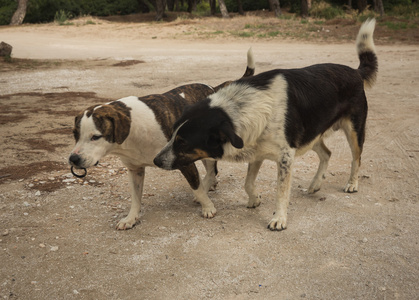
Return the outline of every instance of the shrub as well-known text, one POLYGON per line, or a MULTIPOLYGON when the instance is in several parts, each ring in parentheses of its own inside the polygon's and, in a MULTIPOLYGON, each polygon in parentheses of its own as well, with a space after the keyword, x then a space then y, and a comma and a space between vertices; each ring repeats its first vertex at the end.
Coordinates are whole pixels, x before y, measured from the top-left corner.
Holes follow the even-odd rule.
POLYGON ((17 8, 17 2, 12 0, 0 0, 0 25, 7 25, 9 24, 14 13, 17 8))
POLYGON ((310 10, 310 15, 316 18, 323 18, 327 20, 328 20, 341 16, 343 16, 345 13, 342 8, 337 7, 325 2, 326 1, 322 1, 318 2, 314 2, 310 10))

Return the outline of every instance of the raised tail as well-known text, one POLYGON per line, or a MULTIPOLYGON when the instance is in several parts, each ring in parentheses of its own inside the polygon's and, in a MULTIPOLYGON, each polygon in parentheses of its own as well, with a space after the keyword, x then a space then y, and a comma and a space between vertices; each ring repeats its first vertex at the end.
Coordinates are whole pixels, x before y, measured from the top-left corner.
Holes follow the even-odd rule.
MULTIPOLYGON (((247 67, 245 72, 242 77, 248 77, 254 75, 255 71, 255 66, 253 54, 252 49, 250 47, 247 53, 247 67)), ((227 86, 233 82, 234 81, 227 81, 215 87, 214 88, 215 93, 216 92, 220 89, 227 86)))
POLYGON ((360 62, 358 69, 360 74, 364 81, 364 85, 371 87, 373 86, 376 80, 378 69, 378 65, 373 38, 373 34, 375 27, 376 22, 375 19, 369 19, 362 24, 362 25, 357 36, 356 43, 357 50, 360 62))
POLYGON ((247 67, 245 72, 243 76, 241 77, 248 77, 254 75, 255 71, 255 66, 253 54, 252 48, 249 48, 249 49, 247 53, 247 67))

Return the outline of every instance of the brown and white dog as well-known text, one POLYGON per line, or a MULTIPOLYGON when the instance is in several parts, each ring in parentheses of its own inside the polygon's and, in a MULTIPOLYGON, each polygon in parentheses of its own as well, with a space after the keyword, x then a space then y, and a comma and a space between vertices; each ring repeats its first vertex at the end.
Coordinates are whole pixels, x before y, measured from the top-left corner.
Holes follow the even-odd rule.
POLYGON ((263 160, 268 159, 277 162, 277 184, 276 207, 273 218, 267 227, 272 230, 284 230, 287 225, 287 211, 291 182, 292 166, 295 156, 301 155, 312 148, 320 158, 319 168, 307 192, 313 193, 319 190, 326 170, 331 153, 322 141, 331 130, 342 129, 346 135, 353 157, 350 178, 344 189, 345 192, 356 192, 358 188, 358 174, 365 135, 365 129, 367 114, 367 101, 364 90, 364 84, 370 86, 374 83, 378 68, 373 39, 375 20, 368 20, 361 26, 356 43, 360 64, 358 69, 336 64, 319 64, 299 69, 279 69, 266 72, 234 82, 202 101, 186 109, 181 117, 175 124, 174 133, 171 139, 154 160, 156 165, 165 169, 180 168, 198 159, 209 158, 249 163, 248 171, 245 183, 245 189, 249 197, 248 208, 257 207, 261 203, 254 189, 254 183, 263 160))
MULTIPOLYGON (((158 94, 141 97, 127 97, 106 104, 92 106, 81 112, 75 119, 75 125, 73 131, 76 144, 69 157, 69 164, 76 168, 83 169, 96 165, 101 158, 108 154, 113 154, 118 156, 127 168, 131 187, 131 207, 127 217, 120 220, 116 227, 119 231, 134 227, 139 217, 145 173, 145 167, 154 166, 153 159, 159 151, 171 137, 174 123, 180 116, 185 107, 205 98, 231 82, 225 82, 214 88, 204 84, 190 84, 178 87, 163 94, 158 94)), ((191 187, 197 200, 202 206, 202 213, 204 217, 211 218, 215 215, 216 209, 207 195, 208 190, 216 183, 216 162, 212 160, 203 160, 207 172, 203 182, 193 161, 179 168, 191 187)), ((254 75, 254 64, 252 52, 250 48, 247 54, 247 67, 243 77, 254 75)))

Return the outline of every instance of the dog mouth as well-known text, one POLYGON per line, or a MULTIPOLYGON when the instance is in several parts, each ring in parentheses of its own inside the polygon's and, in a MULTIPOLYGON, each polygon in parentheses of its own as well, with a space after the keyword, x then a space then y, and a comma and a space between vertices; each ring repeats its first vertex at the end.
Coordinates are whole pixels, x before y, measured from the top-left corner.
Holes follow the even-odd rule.
MULTIPOLYGON (((73 166, 71 166, 71 172, 73 175, 74 176, 78 178, 84 178, 87 174, 87 169, 83 167, 73 166), (82 171, 85 173, 79 174, 74 171, 74 169, 80 170, 84 170, 82 171)), ((99 164, 99 161, 98 161, 93 165, 96 166, 99 164)))

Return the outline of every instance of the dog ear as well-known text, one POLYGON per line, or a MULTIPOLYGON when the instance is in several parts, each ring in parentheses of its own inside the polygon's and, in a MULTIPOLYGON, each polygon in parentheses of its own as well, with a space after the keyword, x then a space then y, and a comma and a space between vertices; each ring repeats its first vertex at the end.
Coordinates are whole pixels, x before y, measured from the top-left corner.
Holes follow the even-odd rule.
POLYGON ((129 116, 120 112, 109 105, 107 105, 97 109, 93 115, 94 121, 97 127, 104 137, 108 142, 113 143, 122 144, 128 136, 130 131, 130 126, 131 122, 129 116))
POLYGON ((130 131, 130 118, 127 116, 116 110, 114 110, 114 112, 110 118, 112 119, 113 127, 113 140, 118 144, 122 144, 128 136, 130 131))
POLYGON ((243 148, 244 144, 243 140, 236 134, 232 125, 230 122, 223 122, 220 127, 220 131, 235 148, 239 149, 243 148))

